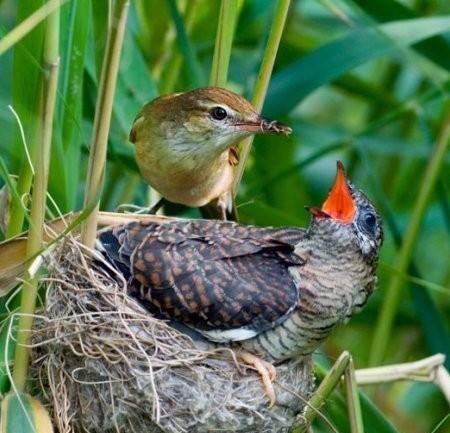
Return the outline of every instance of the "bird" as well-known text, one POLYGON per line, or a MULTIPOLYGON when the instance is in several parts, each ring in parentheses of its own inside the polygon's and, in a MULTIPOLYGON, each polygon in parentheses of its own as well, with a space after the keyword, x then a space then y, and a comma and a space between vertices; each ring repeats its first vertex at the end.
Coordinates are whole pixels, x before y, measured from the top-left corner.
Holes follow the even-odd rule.
MULTIPOLYGON (((156 98, 145 105, 135 119, 129 134, 129 141, 134 144, 137 164, 143 177, 165 200, 190 207, 201 207, 211 203, 217 210, 216 214, 224 220, 231 214, 232 204, 232 186, 234 175, 234 168, 239 162, 239 152, 236 145, 238 141, 253 134, 289 134, 292 129, 279 122, 267 119, 259 115, 248 101, 240 95, 219 87, 203 87, 186 92, 170 94, 156 98)), ((153 207, 152 212, 156 211, 163 203, 163 199, 153 207)))
POLYGON ((321 207, 307 207, 312 217, 308 228, 274 228, 245 225, 230 221, 212 220, 179 220, 163 223, 136 221, 104 229, 98 234, 97 249, 105 259, 122 273, 127 282, 129 295, 136 299, 150 314, 165 320, 178 329, 214 345, 233 348, 246 364, 254 368, 261 376, 271 406, 276 400, 273 384, 276 376, 276 365, 286 360, 310 355, 336 326, 349 320, 351 316, 365 305, 377 282, 376 271, 379 251, 383 241, 383 227, 381 218, 370 200, 347 179, 342 163, 338 162, 336 178, 328 196, 321 207))

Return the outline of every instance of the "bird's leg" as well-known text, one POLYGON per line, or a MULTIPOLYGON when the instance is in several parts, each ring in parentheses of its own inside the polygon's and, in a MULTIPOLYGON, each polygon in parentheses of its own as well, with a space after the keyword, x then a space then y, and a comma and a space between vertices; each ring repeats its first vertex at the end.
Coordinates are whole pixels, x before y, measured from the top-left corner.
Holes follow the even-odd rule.
POLYGON ((317 389, 307 404, 302 414, 297 417, 290 429, 288 433, 305 433, 318 413, 320 416, 320 410, 332 392, 341 381, 343 375, 347 399, 348 411, 350 423, 351 433, 364 433, 360 403, 352 357, 349 353, 345 351, 340 356, 325 376, 317 389))
POLYGON ((206 205, 201 207, 200 210, 203 217, 209 219, 219 219, 225 221, 238 221, 238 214, 233 198, 231 191, 227 191, 220 196, 212 200, 206 205))
POLYGON ((274 366, 270 363, 250 353, 245 351, 239 352, 239 356, 244 363, 249 366, 255 369, 261 376, 264 387, 271 407, 275 404, 276 400, 275 392, 273 386, 273 382, 276 378, 276 370, 274 366))
POLYGON ((216 206, 220 214, 221 219, 224 220, 238 221, 238 216, 236 208, 234 202, 233 196, 231 191, 227 191, 218 198, 217 201, 216 206))
POLYGON ((164 197, 161 197, 149 210, 147 213, 152 214, 156 214, 159 209, 165 204, 166 204, 166 201, 164 197))
POLYGON ((227 212, 226 207, 223 203, 219 201, 217 205, 217 207, 219 211, 220 215, 220 219, 224 221, 228 220, 227 219, 227 212))
POLYGON ((222 201, 218 199, 214 199, 206 205, 201 207, 200 211, 203 217, 209 219, 219 219, 223 221, 228 220, 227 209, 227 204, 222 201))

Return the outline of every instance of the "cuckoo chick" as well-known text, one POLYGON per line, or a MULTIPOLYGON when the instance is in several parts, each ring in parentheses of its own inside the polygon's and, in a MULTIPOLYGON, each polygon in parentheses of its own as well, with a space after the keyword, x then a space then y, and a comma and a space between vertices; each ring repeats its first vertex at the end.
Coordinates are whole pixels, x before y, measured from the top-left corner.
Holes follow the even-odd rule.
POLYGON ((285 228, 266 228, 242 225, 233 222, 202 220, 183 220, 162 224, 135 222, 103 231, 99 236, 99 247, 108 260, 115 264, 128 281, 129 292, 151 313, 189 330, 212 342, 237 348, 243 360, 253 365, 262 375, 268 396, 273 404, 275 397, 271 382, 274 378, 274 364, 290 358, 311 354, 337 325, 348 320, 355 311, 361 309, 376 286, 376 271, 378 255, 383 238, 382 223, 376 210, 364 194, 351 184, 346 178, 342 164, 338 163, 337 176, 330 193, 321 208, 309 208, 312 217, 309 229, 285 228))

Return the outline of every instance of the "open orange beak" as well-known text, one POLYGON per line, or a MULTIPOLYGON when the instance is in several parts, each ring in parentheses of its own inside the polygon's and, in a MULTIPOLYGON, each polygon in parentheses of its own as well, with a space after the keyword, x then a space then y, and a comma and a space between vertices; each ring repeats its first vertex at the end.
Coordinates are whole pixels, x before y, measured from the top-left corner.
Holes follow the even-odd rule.
POLYGON ((337 163, 337 171, 336 178, 328 197, 323 204, 321 210, 315 208, 311 208, 310 211, 315 216, 331 217, 343 223, 351 223, 356 212, 356 206, 352 197, 348 186, 343 163, 339 161, 337 163))

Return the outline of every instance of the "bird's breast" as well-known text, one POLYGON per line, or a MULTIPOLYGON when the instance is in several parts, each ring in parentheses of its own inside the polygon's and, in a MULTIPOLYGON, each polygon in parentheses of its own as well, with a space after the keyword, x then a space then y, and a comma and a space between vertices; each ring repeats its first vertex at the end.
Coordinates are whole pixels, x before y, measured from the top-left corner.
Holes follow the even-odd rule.
POLYGON ((243 343, 246 349, 269 355, 272 360, 279 361, 296 356, 305 356, 312 353, 337 325, 348 320, 355 309, 361 308, 365 303, 370 292, 366 288, 371 285, 370 273, 362 265, 349 262, 349 267, 342 263, 340 267, 328 262, 321 262, 319 266, 315 262, 314 253, 313 257, 309 256, 309 264, 301 267, 291 267, 290 272, 299 289, 299 302, 292 314, 283 322, 271 329, 260 334, 253 339, 243 343))
POLYGON ((155 145, 151 145, 147 142, 136 142, 136 159, 142 175, 149 184, 163 196, 170 201, 193 207, 203 206, 223 194, 231 188, 233 177, 233 170, 228 161, 228 150, 219 155, 212 155, 208 157, 198 152, 180 149, 176 150, 172 147, 155 145))

